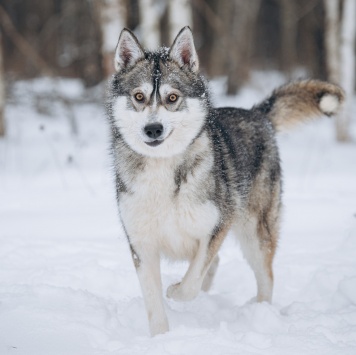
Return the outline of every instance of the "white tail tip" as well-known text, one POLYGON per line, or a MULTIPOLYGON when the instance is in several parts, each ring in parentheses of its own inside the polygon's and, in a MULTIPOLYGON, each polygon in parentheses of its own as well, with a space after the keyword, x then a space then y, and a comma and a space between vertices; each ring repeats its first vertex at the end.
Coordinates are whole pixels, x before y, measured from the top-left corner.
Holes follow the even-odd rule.
POLYGON ((330 115, 335 114, 338 110, 340 106, 340 102, 337 96, 335 95, 329 94, 325 94, 321 99, 319 103, 320 110, 325 114, 330 115))

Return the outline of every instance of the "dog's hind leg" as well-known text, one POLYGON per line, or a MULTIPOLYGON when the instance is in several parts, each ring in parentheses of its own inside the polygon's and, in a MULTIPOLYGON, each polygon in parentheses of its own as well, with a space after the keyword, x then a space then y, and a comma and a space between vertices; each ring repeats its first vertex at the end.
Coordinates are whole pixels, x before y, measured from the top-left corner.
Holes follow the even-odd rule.
POLYGON ((214 279, 219 263, 219 257, 220 256, 216 255, 211 264, 205 276, 202 286, 202 290, 206 292, 208 292, 210 289, 214 279))
MULTIPOLYGON (((213 262, 222 243, 226 236, 230 226, 230 225, 218 230, 212 238, 205 240, 201 240, 196 254, 191 262, 187 271, 181 282, 170 286, 167 291, 167 296, 177 301, 188 301, 194 299, 202 288, 203 283, 207 273, 213 262)), ((214 268, 218 265, 214 265, 212 270, 214 274, 214 268)))
POLYGON ((252 217, 247 221, 245 221, 234 227, 234 229, 240 242, 240 245, 244 256, 253 270, 257 284, 257 292, 256 301, 261 302, 266 301, 271 303, 273 290, 273 260, 276 248, 278 236, 278 227, 275 225, 270 225, 264 216, 261 219, 252 217))

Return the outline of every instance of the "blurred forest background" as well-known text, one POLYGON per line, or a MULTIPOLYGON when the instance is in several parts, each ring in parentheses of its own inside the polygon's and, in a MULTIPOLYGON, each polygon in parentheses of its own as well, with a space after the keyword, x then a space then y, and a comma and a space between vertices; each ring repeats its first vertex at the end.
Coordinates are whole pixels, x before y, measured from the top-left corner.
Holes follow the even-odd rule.
MULTIPOLYGON (((5 86, 8 98, 11 93, 9 88, 14 81, 42 76, 80 78, 88 89, 104 82, 113 72, 112 58, 120 31, 124 27, 130 27, 146 47, 153 48, 160 45, 169 46, 181 27, 188 25, 192 27, 203 73, 210 77, 227 76, 226 94, 236 94, 247 81, 252 70, 277 70, 283 72, 287 79, 294 78, 298 72, 305 76, 338 82, 352 98, 354 89, 355 49, 355 0, 149 0, 0 0, 0 135, 5 133, 4 121, 1 113, 5 104, 5 86)), ((352 117, 350 103, 337 121, 336 130, 338 140, 349 140, 348 126, 352 117)))

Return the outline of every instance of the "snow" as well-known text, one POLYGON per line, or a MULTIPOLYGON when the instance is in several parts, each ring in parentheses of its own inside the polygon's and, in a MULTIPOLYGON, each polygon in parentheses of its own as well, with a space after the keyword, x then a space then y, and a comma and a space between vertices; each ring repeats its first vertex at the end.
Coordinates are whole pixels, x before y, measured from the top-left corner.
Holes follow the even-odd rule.
MULTIPOLYGON (((195 301, 180 304, 166 298, 166 307, 171 329, 169 333, 150 339, 142 296, 129 251, 117 214, 108 144, 107 128, 102 107, 92 104, 79 104, 74 108, 79 128, 79 137, 73 137, 68 122, 56 105, 54 115, 50 117, 37 113, 32 104, 29 88, 35 91, 51 90, 46 79, 17 84, 14 90, 20 101, 12 101, 6 109, 8 135, 0 143, 0 354, 43 355, 170 354, 324 354, 356 354, 356 144, 335 144, 333 120, 325 118, 279 136, 284 176, 284 212, 280 243, 274 266, 275 274, 274 300, 272 305, 249 302, 256 292, 254 277, 231 235, 220 252, 221 262, 212 291, 208 294, 201 292, 195 301)), ((214 82, 215 102, 220 105, 237 105, 248 107, 265 97, 271 89, 282 83, 283 79, 278 73, 256 73, 238 97, 226 97, 222 95, 223 78, 214 82)), ((163 289, 181 278, 187 267, 185 263, 171 263, 164 261, 162 265, 163 289)), ((83 88, 75 81, 61 81, 61 90, 79 97, 83 88)))

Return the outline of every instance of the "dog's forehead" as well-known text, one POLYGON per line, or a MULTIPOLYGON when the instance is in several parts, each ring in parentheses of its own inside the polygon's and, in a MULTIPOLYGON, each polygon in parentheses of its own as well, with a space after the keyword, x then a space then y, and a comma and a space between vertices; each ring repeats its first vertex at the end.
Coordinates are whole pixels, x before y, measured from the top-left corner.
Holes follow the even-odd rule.
POLYGON ((207 89, 204 80, 202 80, 202 77, 194 73, 189 70, 182 68, 175 62, 171 60, 162 60, 159 65, 160 77, 160 86, 167 85, 171 86, 173 90, 174 89, 178 89, 184 96, 189 97, 201 97, 207 89))
POLYGON ((178 89, 182 90, 182 88, 187 87, 192 83, 189 83, 189 79, 186 74, 184 74, 180 68, 176 65, 173 63, 168 62, 166 63, 162 63, 160 66, 160 85, 169 85, 178 89))
POLYGON ((159 91, 161 95, 166 95, 173 91, 175 88, 176 90, 176 88, 168 83, 167 85, 167 83, 163 83, 161 86, 160 84, 159 91))
POLYGON ((145 54, 146 58, 140 61, 128 72, 120 80, 125 91, 127 93, 144 85, 147 89, 147 84, 152 85, 152 91, 156 91, 156 89, 164 85, 168 85, 173 89, 177 89, 187 97, 199 97, 204 93, 206 89, 203 81, 196 75, 180 68, 178 64, 171 60, 165 55, 163 55, 159 52, 145 54))
POLYGON ((125 86, 131 90, 142 85, 150 83, 151 84, 153 83, 152 72, 154 64, 154 63, 150 62, 146 60, 144 60, 140 62, 133 68, 124 76, 125 86))
POLYGON ((130 93, 131 94, 135 93, 136 92, 142 92, 146 95, 150 95, 153 92, 154 88, 152 84, 152 82, 143 82, 139 85, 135 84, 130 93))
POLYGON ((129 72, 125 75, 124 79, 126 87, 132 90, 138 87, 148 88, 150 85, 153 89, 162 85, 169 85, 172 87, 178 88, 178 86, 187 85, 189 84, 184 82, 183 77, 184 77, 177 66, 173 64, 158 58, 150 58, 141 61, 129 72))

